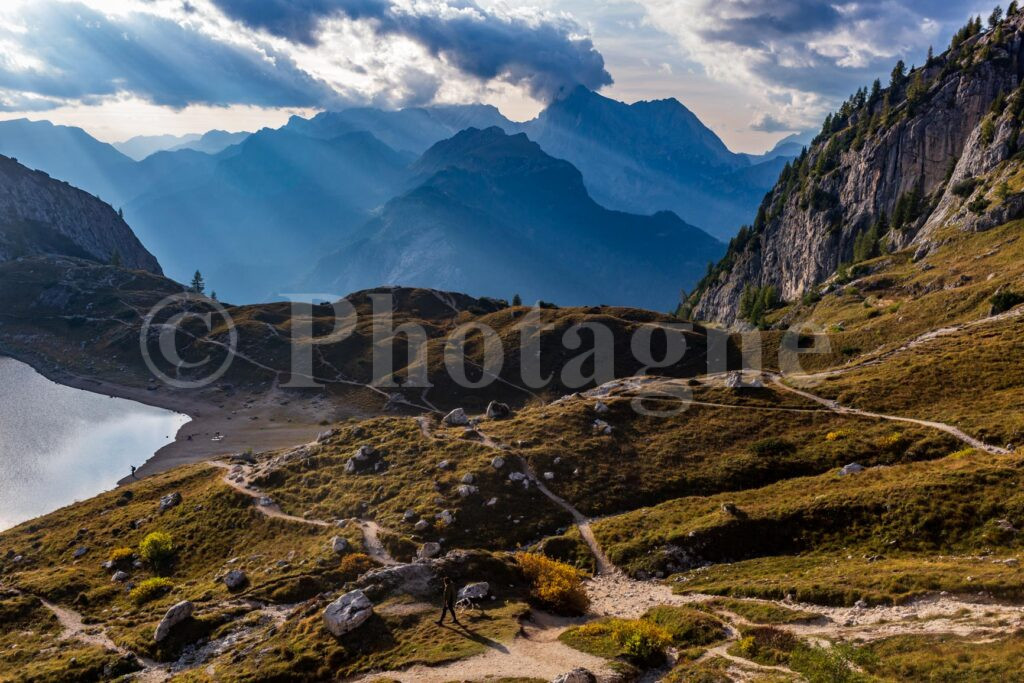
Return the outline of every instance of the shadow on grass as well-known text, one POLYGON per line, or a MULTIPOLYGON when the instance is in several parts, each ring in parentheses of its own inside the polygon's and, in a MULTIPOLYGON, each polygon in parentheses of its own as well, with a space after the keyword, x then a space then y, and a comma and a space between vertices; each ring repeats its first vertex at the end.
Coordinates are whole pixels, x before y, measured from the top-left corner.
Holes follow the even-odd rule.
POLYGON ((473 630, 464 623, 460 622, 455 624, 442 624, 438 627, 447 629, 461 635, 466 638, 487 647, 498 651, 504 654, 508 654, 509 650, 499 642, 480 634, 473 630))

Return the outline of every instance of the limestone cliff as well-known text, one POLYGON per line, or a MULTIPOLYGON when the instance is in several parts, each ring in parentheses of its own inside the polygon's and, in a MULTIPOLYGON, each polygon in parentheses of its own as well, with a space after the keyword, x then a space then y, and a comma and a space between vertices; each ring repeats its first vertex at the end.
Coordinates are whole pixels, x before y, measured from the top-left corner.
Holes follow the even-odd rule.
POLYGON ((817 287, 845 264, 852 264, 882 250, 915 247, 923 254, 938 242, 943 228, 984 229, 1018 216, 1024 206, 1024 194, 1017 194, 1009 167, 1019 167, 1011 158, 1018 152, 1024 93, 1019 87, 1024 67, 1024 16, 1018 13, 985 32, 976 24, 964 28, 947 52, 906 74, 896 70, 890 87, 859 91, 829 118, 809 149, 782 172, 777 184, 765 197, 753 226, 740 231, 723 260, 715 266, 689 299, 692 317, 732 325, 748 317, 741 304, 744 290, 756 292, 769 288, 783 301, 791 301, 817 287))
POLYGON ((0 262, 24 256, 51 254, 79 257, 106 263, 118 260, 123 267, 162 274, 156 258, 145 249, 130 228, 112 207, 99 199, 64 182, 50 178, 47 174, 26 168, 13 159, 0 156, 0 262))

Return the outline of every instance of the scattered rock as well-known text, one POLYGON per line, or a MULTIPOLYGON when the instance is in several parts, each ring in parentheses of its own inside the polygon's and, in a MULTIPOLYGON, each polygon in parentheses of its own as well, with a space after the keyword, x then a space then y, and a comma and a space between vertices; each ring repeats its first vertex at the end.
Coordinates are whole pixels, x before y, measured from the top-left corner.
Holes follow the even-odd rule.
POLYGON ((369 619, 373 612, 373 605, 362 590, 354 590, 342 596, 327 606, 323 614, 325 625, 328 631, 337 637, 341 636, 359 627, 369 619))
POLYGON ((453 467, 450 461, 446 459, 441 461, 437 465, 438 469, 445 470, 449 470, 453 467))
POLYGON ((503 419, 509 417, 511 414, 511 408, 506 404, 495 401, 491 401, 487 406, 486 413, 487 418, 492 419, 503 419))
POLYGON ((274 505, 274 502, 272 498, 266 496, 262 496, 256 500, 256 504, 261 507, 270 507, 274 505))
POLYGON ((421 533, 428 530, 431 526, 429 521, 421 519, 414 525, 414 530, 421 533))
POLYGON ((245 587, 248 583, 248 578, 245 572, 241 570, 232 570, 224 576, 223 581, 229 591, 236 591, 245 587))
POLYGON ((178 491, 165 496, 160 499, 159 508, 159 512, 164 512, 178 505, 182 502, 182 496, 178 491))
POLYGON ((839 476, 843 476, 855 474, 859 473, 865 470, 863 466, 857 463, 849 463, 843 467, 838 472, 839 476))
POLYGON ((721 509, 724 513, 734 517, 738 517, 742 515, 739 509, 735 504, 730 502, 726 502, 721 505, 721 509))
POLYGON ((375 449, 372 445, 364 444, 358 448, 356 452, 346 461, 345 470, 345 474, 354 474, 363 473, 369 471, 378 471, 387 465, 381 461, 381 453, 375 449))
POLYGON ((442 420, 445 425, 452 426, 465 426, 469 425, 469 419, 463 408, 456 408, 446 415, 442 420))
POLYGON ((598 434, 609 435, 613 432, 613 427, 609 424, 603 420, 599 419, 595 419, 592 426, 593 431, 598 434))
POLYGON ((457 490, 458 494, 461 498, 466 498, 476 494, 479 492, 479 488, 475 486, 469 485, 463 485, 459 486, 457 490))
POLYGON ((89 552, 89 547, 83 546, 78 548, 74 551, 72 555, 74 559, 79 559, 89 552))
POLYGON ((415 510, 409 509, 404 512, 403 516, 403 520, 408 523, 414 522, 419 516, 415 510))
POLYGON ((333 437, 337 435, 338 431, 339 430, 333 429, 327 431, 321 432, 317 435, 316 442, 319 443, 323 443, 333 437))
POLYGON ((154 636, 155 642, 161 642, 168 636, 174 627, 191 617, 194 611, 194 606, 192 602, 186 600, 178 603, 171 607, 166 613, 158 625, 154 636))
POLYGON ((342 537, 336 536, 330 539, 329 544, 333 552, 339 555, 345 553, 349 548, 349 544, 348 540, 342 537))
POLYGON ((123 583, 129 580, 130 576, 128 573, 122 570, 119 570, 112 575, 111 582, 123 583))
POLYGON ((854 605, 857 609, 865 609, 868 607, 868 603, 863 599, 859 599, 854 605))
POLYGON ((1007 519, 998 519, 995 523, 998 528, 1004 531, 1015 533, 1017 530, 1013 524, 1007 519))
POLYGON ((547 471, 543 473, 544 478, 549 481, 554 480, 555 476, 555 472, 547 471))
POLYGON ((571 671, 554 678, 552 683, 597 683, 597 679, 594 674, 584 668, 576 668, 571 671))
POLYGON ((498 501, 497 497, 493 497, 487 501, 485 505, 489 507, 492 507, 496 505, 498 501))
POLYGON ((437 515, 437 518, 441 521, 444 526, 449 526, 453 524, 455 520, 454 513, 446 509, 437 515))
POLYGON ((435 542, 427 542, 420 547, 417 553, 417 557, 420 559, 431 559, 437 557, 441 551, 441 547, 439 543, 435 542))
POLYGON ((490 585, 486 582, 479 582, 466 585, 457 592, 457 599, 481 600, 487 597, 490 593, 490 585))
POLYGON ((466 473, 461 479, 461 484, 473 484, 475 480, 475 476, 471 473, 466 473))
POLYGON ((595 404, 593 409, 595 413, 600 414, 604 414, 610 411, 608 406, 603 402, 599 400, 595 404))
POLYGON ((492 459, 491 464, 492 468, 499 470, 505 466, 505 459, 501 456, 496 456, 492 459))

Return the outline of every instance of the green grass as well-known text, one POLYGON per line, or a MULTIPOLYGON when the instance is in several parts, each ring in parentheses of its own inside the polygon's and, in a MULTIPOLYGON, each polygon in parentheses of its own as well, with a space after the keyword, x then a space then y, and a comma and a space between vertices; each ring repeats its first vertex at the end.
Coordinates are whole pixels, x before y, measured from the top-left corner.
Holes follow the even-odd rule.
POLYGON ((709 608, 720 610, 737 615, 746 620, 755 624, 770 625, 785 625, 813 621, 821 618, 821 614, 804 610, 792 609, 766 602, 721 598, 717 598, 706 603, 709 608))
POLYGON ((687 497, 594 522, 593 530, 612 562, 634 571, 666 571, 700 562, 726 563, 762 556, 792 555, 807 552, 866 555, 924 554, 942 552, 975 552, 985 548, 1015 551, 1021 547, 1017 535, 1000 527, 1001 520, 1024 524, 1024 498, 1017 485, 1018 469, 1024 461, 1024 456, 991 456, 969 452, 934 461, 871 468, 855 476, 840 477, 835 473, 787 480, 758 489, 706 497, 687 497), (736 506, 736 514, 722 508, 726 503, 736 506))
POLYGON ((864 464, 886 464, 939 457, 954 450, 955 441, 943 434, 921 428, 900 429, 901 443, 879 448, 879 443, 894 431, 891 425, 875 420, 838 416, 792 394, 771 388, 741 394, 706 386, 695 387, 694 400, 732 405, 807 408, 814 412, 788 412, 693 406, 675 418, 638 415, 627 399, 603 399, 611 410, 600 416, 615 428, 612 436, 594 435, 592 427, 595 399, 580 399, 547 406, 525 408, 512 419, 482 426, 492 436, 517 447, 537 473, 552 472, 555 478, 546 485, 590 517, 614 514, 684 496, 700 496, 760 487, 783 479, 821 473, 855 461, 864 464), (853 437, 839 442, 826 442, 826 433, 846 429, 853 437), (776 438, 788 442, 785 450, 761 448, 776 438))
POLYGON ((260 647, 264 654, 260 661, 248 659, 237 663, 228 657, 214 662, 213 679, 236 681, 316 681, 356 675, 372 671, 401 670, 418 664, 435 665, 481 654, 491 647, 511 641, 519 630, 519 620, 528 610, 523 602, 511 602, 485 606, 481 614, 463 617, 466 628, 438 627, 435 622, 440 609, 430 604, 421 611, 404 611, 399 614, 388 614, 388 601, 375 607, 375 615, 360 628, 341 638, 332 637, 323 627, 321 615, 323 604, 317 603, 288 620, 272 635, 261 642, 260 647))
POLYGON ((253 480, 289 513, 327 520, 369 516, 390 531, 381 540, 398 558, 409 558, 422 542, 444 539, 444 548, 513 549, 568 525, 572 519, 533 487, 529 489, 507 479, 513 467, 512 457, 500 472, 490 466, 497 452, 478 443, 461 439, 462 430, 440 430, 440 438, 426 438, 412 418, 377 418, 339 426, 339 433, 316 447, 311 458, 294 460, 253 480), (388 467, 379 473, 345 474, 345 464, 362 445, 372 445, 388 467), (477 491, 466 498, 458 494, 463 476, 470 474, 477 491), (455 524, 446 528, 436 518, 445 509, 455 514, 455 524), (432 524, 425 532, 415 532, 412 526, 420 518, 432 524), (403 520, 405 511, 412 510, 418 515, 412 522, 403 520), (449 462, 448 470, 437 467, 444 460, 449 462))
POLYGON ((0 680, 12 683, 44 682, 49 683, 80 682, 108 680, 120 674, 129 673, 133 669, 121 661, 121 656, 98 647, 73 640, 58 640, 61 628, 55 616, 35 597, 0 592, 0 662, 0 680))
POLYGON ((913 598, 942 591, 957 594, 987 593, 999 599, 1016 602, 1024 601, 1024 576, 1020 569, 1000 562, 1001 557, 987 557, 904 554, 872 561, 859 555, 851 558, 836 552, 795 556, 775 556, 717 565, 672 576, 672 585, 677 592, 779 600, 789 596, 800 602, 823 605, 850 606, 862 599, 871 604, 901 604, 913 598))
POLYGON ((1015 631, 1002 638, 986 642, 972 642, 960 637, 947 635, 929 636, 902 636, 881 640, 862 646, 871 656, 871 662, 865 666, 867 672, 885 681, 954 681, 968 683, 1021 680, 1024 676, 1024 633, 1015 631))

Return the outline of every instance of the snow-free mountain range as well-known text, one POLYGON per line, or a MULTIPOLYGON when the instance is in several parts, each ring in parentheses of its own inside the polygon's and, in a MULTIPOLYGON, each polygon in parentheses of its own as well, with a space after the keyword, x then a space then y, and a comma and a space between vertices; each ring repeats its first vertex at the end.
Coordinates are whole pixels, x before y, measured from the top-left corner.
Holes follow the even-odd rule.
POLYGON ((691 288, 724 250, 723 241, 754 216, 757 205, 787 159, 799 152, 800 140, 784 140, 775 151, 759 156, 734 153, 688 109, 673 99, 626 105, 580 87, 554 102, 534 120, 517 124, 486 105, 435 106, 391 111, 363 107, 290 120, 284 127, 247 134, 213 131, 203 136, 137 138, 114 146, 100 142, 80 129, 24 120, 0 121, 0 153, 92 193, 117 209, 170 276, 185 281, 198 268, 222 298, 237 302, 270 300, 293 292, 341 293, 382 284, 417 284, 481 295, 576 303, 601 302, 671 310, 678 304, 679 290, 691 288), (477 177, 485 188, 457 182, 458 170, 477 177), (646 284, 638 285, 630 273, 645 261, 646 284))

